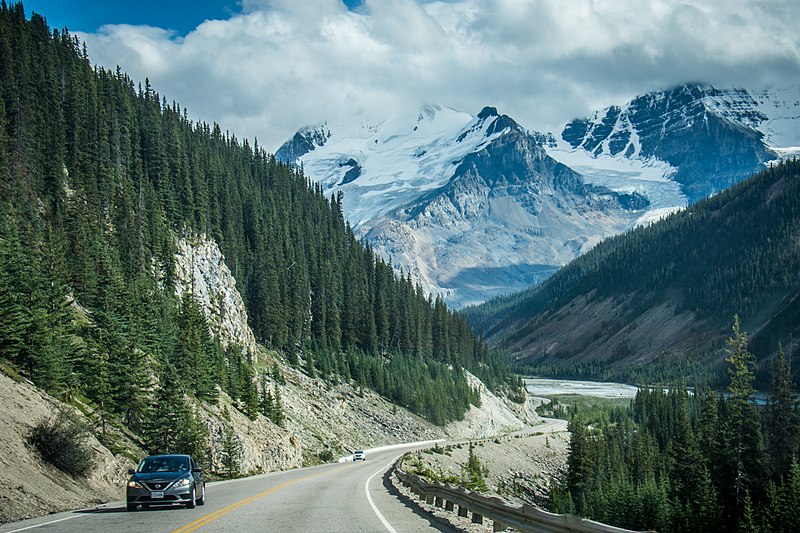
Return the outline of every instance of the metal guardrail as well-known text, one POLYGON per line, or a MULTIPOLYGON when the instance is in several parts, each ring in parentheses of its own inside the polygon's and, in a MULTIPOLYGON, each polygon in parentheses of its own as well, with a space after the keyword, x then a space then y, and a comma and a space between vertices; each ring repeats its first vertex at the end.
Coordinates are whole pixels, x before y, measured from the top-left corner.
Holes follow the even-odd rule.
POLYGON ((493 520, 493 531, 497 532, 512 527, 522 532, 543 533, 562 533, 566 532, 583 533, 638 533, 633 531, 604 524, 573 515, 551 513, 534 506, 526 504, 519 506, 513 505, 498 497, 489 497, 458 487, 427 481, 416 475, 403 470, 404 455, 394 465, 396 475, 403 484, 419 496, 422 500, 451 512, 456 512, 455 507, 458 506, 458 516, 465 517, 472 516, 472 522, 482 524, 485 518, 493 520))

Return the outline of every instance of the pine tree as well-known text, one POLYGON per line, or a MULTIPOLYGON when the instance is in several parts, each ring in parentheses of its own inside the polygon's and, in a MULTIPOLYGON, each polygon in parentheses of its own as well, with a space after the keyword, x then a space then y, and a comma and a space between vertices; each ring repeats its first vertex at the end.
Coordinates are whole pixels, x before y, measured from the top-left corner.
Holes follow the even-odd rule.
POLYGON ((467 462, 462 466, 463 472, 462 476, 463 478, 462 483, 466 489, 479 492, 488 492, 488 487, 485 478, 486 472, 480 460, 474 451, 474 444, 470 441, 467 462))
POLYGON ((280 391, 276 383, 272 397, 273 400, 272 405, 272 409, 270 418, 272 422, 279 426, 284 427, 285 421, 285 414, 280 391))
POLYGON ((772 372, 771 391, 768 399, 766 415, 767 425, 767 433, 769 440, 769 455, 772 460, 773 473, 776 478, 780 479, 788 473, 792 458, 797 456, 798 451, 798 412, 797 395, 794 388, 790 369, 781 346, 779 345, 772 372))
POLYGON ((579 421, 574 415, 569 424, 570 440, 570 448, 567 461, 568 471, 566 482, 573 501, 578 512, 582 512, 582 504, 586 490, 590 482, 590 477, 594 462, 591 450, 591 438, 584 424, 579 421))
POLYGON ((735 490, 736 494, 737 514, 741 515, 754 471, 753 461, 758 460, 750 455, 754 450, 748 448, 750 437, 755 430, 754 425, 758 419, 750 401, 751 395, 756 391, 753 387, 755 359, 748 350, 746 333, 740 331, 739 316, 735 315, 732 334, 728 341, 726 351, 728 355, 726 361, 731 365, 729 369, 730 382, 729 389, 730 393, 731 419, 734 439, 734 451, 736 459, 735 490))
POLYGON ((225 405, 222 414, 222 418, 224 425, 224 429, 221 455, 222 475, 227 478, 235 478, 240 476, 241 472, 241 465, 242 447, 241 442, 233 427, 230 413, 225 405))

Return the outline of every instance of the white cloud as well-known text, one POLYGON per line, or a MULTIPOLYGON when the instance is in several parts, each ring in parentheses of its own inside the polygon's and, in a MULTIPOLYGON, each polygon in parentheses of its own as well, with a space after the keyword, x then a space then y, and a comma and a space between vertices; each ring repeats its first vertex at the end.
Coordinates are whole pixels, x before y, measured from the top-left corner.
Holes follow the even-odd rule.
POLYGON ((244 0, 242 12, 227 20, 206 21, 183 38, 158 28, 122 25, 103 26, 96 34, 82 34, 94 62, 112 68, 118 64, 138 81, 148 76, 156 90, 188 107, 193 117, 218 122, 241 137, 258 137, 262 145, 273 151, 299 127, 348 110, 385 113, 430 101, 477 113, 483 105, 494 105, 529 128, 553 129, 600 106, 617 103, 644 92, 688 81, 757 87, 773 84, 800 83, 800 36, 793 26, 800 16, 800 5, 794 0, 691 0, 458 0, 431 2, 412 0, 367 0, 357 12, 348 11, 340 0, 244 0))

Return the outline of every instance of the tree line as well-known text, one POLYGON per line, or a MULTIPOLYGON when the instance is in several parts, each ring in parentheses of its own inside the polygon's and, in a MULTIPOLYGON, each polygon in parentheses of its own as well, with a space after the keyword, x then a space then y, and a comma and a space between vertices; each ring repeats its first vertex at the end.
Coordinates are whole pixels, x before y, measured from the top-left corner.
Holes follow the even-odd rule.
POLYGON ((340 196, 329 198, 299 170, 279 163, 255 141, 239 140, 216 124, 188 120, 188 112, 155 92, 148 80, 138 84, 121 71, 91 65, 85 45, 67 31, 51 30, 41 15, 26 17, 22 3, 6 4, 0 3, 0 356, 46 390, 65 399, 80 397, 93 402, 109 421, 120 421, 151 440, 151 449, 169 450, 189 441, 203 441, 195 410, 197 401, 215 401, 220 389, 228 393, 243 411, 254 418, 260 411, 280 422, 287 414, 276 407, 276 381, 253 354, 235 345, 223 348, 211 333, 202 309, 192 293, 176 294, 176 239, 207 236, 219 244, 247 307, 250 324, 259 342, 299 369, 329 381, 352 380, 439 423, 458 418, 480 399, 460 368, 468 368, 493 388, 512 382, 507 368, 472 332, 464 318, 424 291, 356 238, 342 213, 340 196), (187 430, 181 435, 158 434, 153 417, 178 416, 187 430), (173 413, 159 413, 158 405, 180 405, 173 413), (266 393, 261 376, 269 380, 266 393))

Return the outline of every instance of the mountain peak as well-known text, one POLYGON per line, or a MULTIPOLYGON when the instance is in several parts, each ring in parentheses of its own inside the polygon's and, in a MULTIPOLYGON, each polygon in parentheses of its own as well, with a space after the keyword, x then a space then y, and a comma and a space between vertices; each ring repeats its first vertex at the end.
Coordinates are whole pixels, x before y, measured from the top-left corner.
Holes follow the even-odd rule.
POLYGON ((498 110, 494 107, 486 106, 480 112, 477 116, 478 119, 486 119, 486 118, 499 116, 498 110))

